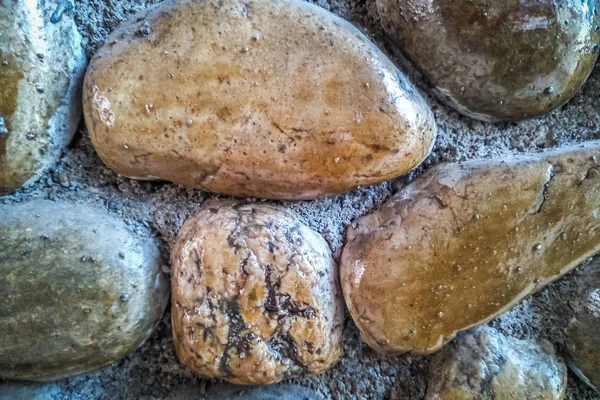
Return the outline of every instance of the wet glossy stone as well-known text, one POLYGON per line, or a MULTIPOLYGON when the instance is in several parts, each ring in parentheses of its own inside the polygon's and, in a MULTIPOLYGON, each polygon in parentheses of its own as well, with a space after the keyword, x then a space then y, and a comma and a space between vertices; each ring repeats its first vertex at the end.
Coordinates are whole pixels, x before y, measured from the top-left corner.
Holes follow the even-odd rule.
POLYGON ((280 207, 257 203, 243 205, 230 202, 213 202, 187 221, 181 229, 172 251, 172 314, 174 341, 179 360, 192 370, 206 376, 222 378, 235 384, 270 384, 282 379, 323 372, 333 365, 341 355, 341 340, 343 317, 342 299, 337 282, 337 269, 328 246, 321 236, 298 221, 293 214, 280 207))
POLYGON ((569 355, 568 363, 571 368, 583 381, 596 390, 600 392, 600 258, 595 258, 590 265, 586 266, 576 278, 577 288, 569 302, 573 317, 566 329, 566 345, 569 355))
POLYGON ((86 60, 81 44, 81 40, 73 19, 69 13, 59 13, 52 19, 57 7, 56 2, 32 1, 5 1, 0 3, 0 90, 0 194, 10 193, 33 182, 54 165, 74 135, 81 113, 81 87, 86 60))
POLYGON ((316 6, 297 0, 184 0, 165 2, 135 17, 112 34, 90 63, 84 90, 84 112, 93 145, 101 159, 117 173, 133 178, 169 180, 186 186, 234 196, 282 199, 311 199, 381 182, 406 173, 422 162, 432 147, 436 131, 432 113, 420 94, 384 54, 351 24, 316 6))
POLYGON ((165 308, 168 298, 168 286, 160 271, 161 261, 158 249, 152 238, 133 235, 121 221, 102 210, 84 205, 37 200, 25 203, 0 205, 0 291, 3 299, 0 306, 0 377, 12 379, 39 380, 51 380, 85 373, 105 367, 132 352, 149 336, 165 308))
POLYGON ((392 354, 427 354, 437 351, 460 331, 486 322, 507 311, 531 294, 573 269, 600 250, 600 142, 592 142, 581 146, 508 160, 481 160, 437 166, 398 192, 377 211, 356 221, 348 231, 341 259, 342 287, 350 313, 368 344, 380 352, 392 354))
POLYGON ((531 118, 547 113, 569 101, 581 87, 590 73, 597 58, 600 39, 598 8, 596 0, 527 0, 523 1, 501 0, 435 0, 424 2, 408 0, 377 0, 382 21, 391 39, 401 47, 406 55, 425 76, 441 99, 465 115, 487 121, 502 120, 513 121, 531 118))
POLYGON ((551 344, 547 342, 536 342, 505 337, 496 330, 488 327, 482 327, 473 331, 460 335, 455 341, 440 352, 432 359, 426 400, 466 400, 483 399, 506 400, 528 400, 533 399, 556 400, 564 399, 567 383, 567 370, 565 364, 556 354, 551 344))

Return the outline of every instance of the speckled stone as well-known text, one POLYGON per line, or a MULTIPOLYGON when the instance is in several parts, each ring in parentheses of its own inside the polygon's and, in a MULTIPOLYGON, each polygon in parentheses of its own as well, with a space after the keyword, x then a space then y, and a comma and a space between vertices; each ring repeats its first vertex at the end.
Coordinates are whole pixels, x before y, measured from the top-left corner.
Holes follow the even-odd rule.
POLYGON ((71 14, 64 9, 64 2, 37 1, 0 1, 0 92, 0 194, 10 193, 35 181, 48 169, 54 165, 73 137, 81 115, 81 88, 86 61, 80 37, 71 14))
POLYGON ((161 260, 158 249, 152 238, 133 235, 121 221, 102 210, 85 205, 36 200, 31 202, 0 205, 0 292, 3 298, 0 307, 0 377, 30 380, 51 380, 81 374, 99 369, 120 359, 136 349, 150 334, 165 308, 168 298, 168 286, 160 270, 161 260))
POLYGON ((504 336, 494 329, 487 327, 482 327, 474 331, 462 334, 450 345, 445 348, 432 359, 426 400, 473 400, 477 399, 512 400, 529 400, 533 399, 554 400, 564 399, 567 382, 567 370, 563 361, 558 357, 550 343, 520 340, 504 336))
POLYGON ((277 206, 257 203, 245 205, 228 202, 213 202, 187 221, 180 231, 172 251, 172 317, 176 351, 180 361, 194 371, 206 376, 222 378, 236 384, 268 384, 287 378, 326 371, 340 357, 343 314, 341 295, 338 285, 337 269, 328 246, 322 237, 298 221, 292 214, 277 206))
POLYGON ((425 1, 403 0, 377 0, 382 22, 391 40, 397 43, 408 57, 430 82, 439 98, 465 115, 487 121, 504 120, 513 121, 531 118, 547 113, 569 101, 581 87, 591 72, 597 59, 600 40, 598 5, 597 0, 538 0, 534 1, 492 0, 435 0, 425 1))
POLYGON ((568 365, 579 377, 591 387, 600 392, 600 258, 596 257, 591 264, 585 267, 582 272, 576 279, 577 289, 574 293, 573 298, 569 299, 573 317, 566 329, 566 346, 569 354, 568 365))

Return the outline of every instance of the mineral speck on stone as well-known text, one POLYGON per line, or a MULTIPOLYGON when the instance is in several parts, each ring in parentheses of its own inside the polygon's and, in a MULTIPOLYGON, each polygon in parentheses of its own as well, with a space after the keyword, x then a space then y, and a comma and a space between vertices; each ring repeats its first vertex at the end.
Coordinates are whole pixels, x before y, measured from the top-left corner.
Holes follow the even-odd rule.
POLYGON ((567 381, 567 369, 563 362, 556 354, 554 349, 550 343, 520 340, 504 336, 494 328, 482 327, 473 331, 462 334, 450 345, 445 348, 432 359, 426 400, 465 400, 484 399, 507 400, 529 400, 533 399, 554 400, 564 399, 567 381))
POLYGON ((341 354, 341 335, 343 312, 336 267, 327 244, 322 237, 301 223, 290 213, 281 208, 265 204, 242 205, 230 202, 213 202, 187 221, 180 231, 172 252, 172 319, 176 350, 179 360, 192 370, 206 376, 222 378, 236 384, 264 384, 277 382, 282 379, 323 372, 335 363, 341 354))

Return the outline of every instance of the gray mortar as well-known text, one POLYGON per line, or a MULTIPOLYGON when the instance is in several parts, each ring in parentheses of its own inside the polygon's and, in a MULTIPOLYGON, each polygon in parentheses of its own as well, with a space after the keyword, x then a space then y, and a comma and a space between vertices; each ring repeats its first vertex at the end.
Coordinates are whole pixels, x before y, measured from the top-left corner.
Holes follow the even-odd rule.
MULTIPOLYGON (((398 50, 387 42, 380 26, 374 0, 313 0, 312 2, 348 19, 362 30, 412 78, 432 107, 439 127, 439 136, 432 154, 420 168, 406 177, 372 187, 317 201, 285 202, 281 203, 298 214, 305 223, 323 235, 338 258, 345 228, 355 218, 369 213, 420 172, 441 161, 455 161, 494 156, 508 157, 522 152, 536 151, 600 138, 600 69, 598 65, 582 91, 570 102, 553 113, 532 121, 506 124, 490 124, 469 119, 442 105, 429 95, 427 86, 415 72, 401 60, 398 50)), ((124 219, 133 230, 144 226, 153 230, 160 240, 162 249, 167 257, 175 235, 187 217, 193 214, 206 201, 216 196, 170 184, 142 182, 120 177, 102 164, 91 146, 85 126, 81 123, 78 135, 58 165, 35 185, 14 195, 0 199, 4 203, 18 202, 35 198, 66 199, 81 203, 93 203, 124 219)), ((198 394, 218 382, 195 377, 176 361, 171 335, 170 312, 166 314, 151 339, 137 351, 125 359, 99 372, 58 382, 62 392, 51 396, 56 399, 162 399, 185 387, 195 386, 198 394)), ((393 357, 379 356, 363 342, 350 317, 346 315, 344 334, 344 356, 337 365, 325 374, 291 382, 315 389, 327 398, 340 399, 399 399, 416 400, 424 398, 429 358, 393 357)), ((520 338, 546 338, 560 349, 564 340, 562 330, 569 320, 569 309, 564 303, 564 294, 573 287, 571 274, 491 323, 505 334, 520 338)), ((74 13, 87 55, 91 57, 109 33, 132 14, 159 0, 78 0, 70 13, 74 13)), ((587 388, 575 375, 570 374, 567 399, 576 400, 600 400, 600 395, 587 388)))

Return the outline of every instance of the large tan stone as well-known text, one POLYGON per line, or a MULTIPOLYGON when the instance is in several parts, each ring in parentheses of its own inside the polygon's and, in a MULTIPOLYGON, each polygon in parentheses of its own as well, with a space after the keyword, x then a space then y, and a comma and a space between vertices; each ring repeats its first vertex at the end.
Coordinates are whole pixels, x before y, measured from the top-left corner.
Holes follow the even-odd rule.
POLYGON ((84 112, 92 142, 101 159, 117 173, 133 178, 169 180, 186 186, 234 196, 286 199, 310 199, 380 182, 404 174, 419 164, 429 153, 435 134, 435 124, 430 109, 416 90, 385 55, 351 24, 316 6, 297 0, 215 0, 195 1, 184 0, 166 2, 138 15, 112 34, 93 59, 86 75, 84 94, 84 112))

